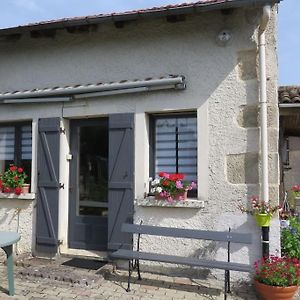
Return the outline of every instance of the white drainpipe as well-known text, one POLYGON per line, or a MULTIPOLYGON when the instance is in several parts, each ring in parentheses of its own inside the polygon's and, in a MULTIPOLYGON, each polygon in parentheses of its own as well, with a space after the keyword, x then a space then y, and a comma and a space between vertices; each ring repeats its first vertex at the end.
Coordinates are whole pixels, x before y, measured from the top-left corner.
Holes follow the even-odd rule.
POLYGON ((259 27, 259 72, 260 88, 259 86, 260 94, 260 123, 261 128, 260 132, 261 138, 261 153, 262 175, 262 192, 261 196, 264 201, 269 202, 269 186, 268 163, 268 136, 267 113, 267 100, 266 77, 266 64, 265 53, 266 49, 265 32, 268 22, 270 18, 271 10, 271 6, 266 4, 263 8, 263 13, 260 26, 259 27))

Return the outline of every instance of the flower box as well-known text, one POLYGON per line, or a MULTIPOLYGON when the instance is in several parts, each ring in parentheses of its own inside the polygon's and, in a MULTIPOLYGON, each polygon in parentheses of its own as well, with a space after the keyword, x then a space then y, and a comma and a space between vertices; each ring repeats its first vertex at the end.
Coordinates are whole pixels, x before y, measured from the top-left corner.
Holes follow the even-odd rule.
POLYGON ((184 174, 171 174, 164 172, 159 172, 159 178, 155 178, 151 183, 151 193, 154 193, 156 200, 164 200, 169 202, 176 201, 181 201, 187 199, 187 191, 192 189, 196 187, 196 183, 194 182, 189 183, 189 182, 183 180, 185 176, 184 174))

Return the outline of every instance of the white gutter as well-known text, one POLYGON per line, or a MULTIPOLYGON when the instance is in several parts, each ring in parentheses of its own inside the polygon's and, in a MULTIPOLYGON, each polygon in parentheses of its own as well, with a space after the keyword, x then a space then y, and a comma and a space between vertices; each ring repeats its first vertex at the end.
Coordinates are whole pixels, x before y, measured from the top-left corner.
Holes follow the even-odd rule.
POLYGON ((178 76, 174 77, 145 80, 129 81, 111 83, 95 84, 83 86, 79 86, 75 87, 74 86, 51 89, 38 90, 34 91, 27 91, 11 93, 8 93, 0 95, 0 100, 14 99, 33 98, 51 97, 90 93, 98 92, 119 91, 125 91, 130 89, 134 90, 136 88, 147 88, 158 87, 169 89, 171 85, 175 89, 185 89, 185 80, 184 76, 178 76))
POLYGON ((260 92, 260 123, 261 128, 260 132, 261 138, 261 153, 262 175, 262 192, 261 196, 263 201, 268 202, 269 200, 269 185, 268 162, 268 136, 267 113, 267 98, 266 75, 266 48, 265 31, 270 18, 271 12, 271 6, 266 4, 263 8, 263 13, 260 26, 259 27, 259 76, 260 84, 259 88, 260 92))
POLYGON ((300 108, 300 103, 290 103, 292 104, 288 103, 280 103, 279 106, 279 108, 300 108))

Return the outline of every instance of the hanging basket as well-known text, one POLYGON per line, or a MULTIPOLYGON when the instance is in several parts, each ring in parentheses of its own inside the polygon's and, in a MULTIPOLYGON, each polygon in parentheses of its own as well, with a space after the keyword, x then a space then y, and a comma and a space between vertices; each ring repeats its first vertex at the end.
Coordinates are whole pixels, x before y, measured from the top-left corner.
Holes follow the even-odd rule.
POLYGON ((272 215, 268 214, 256 214, 255 217, 257 226, 260 227, 268 227, 270 226, 270 222, 272 218, 272 215))

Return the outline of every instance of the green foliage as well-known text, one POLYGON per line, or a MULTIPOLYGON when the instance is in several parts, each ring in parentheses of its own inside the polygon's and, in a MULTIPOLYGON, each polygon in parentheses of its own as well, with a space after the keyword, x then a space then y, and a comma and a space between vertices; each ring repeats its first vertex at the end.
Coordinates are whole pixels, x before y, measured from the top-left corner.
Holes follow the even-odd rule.
POLYGON ((290 223, 289 227, 282 230, 281 239, 281 245, 284 256, 285 255, 291 258, 296 258, 300 260, 300 218, 298 217, 292 217, 289 219, 290 223))

